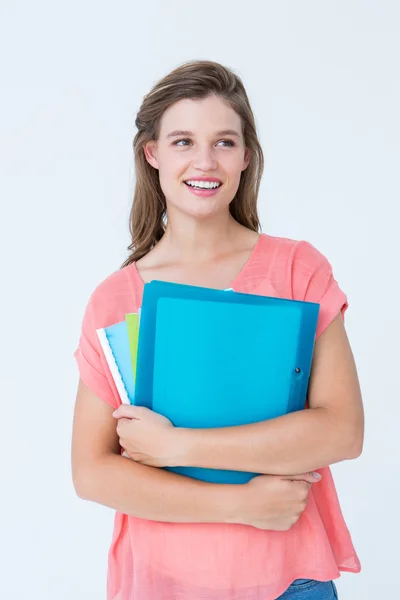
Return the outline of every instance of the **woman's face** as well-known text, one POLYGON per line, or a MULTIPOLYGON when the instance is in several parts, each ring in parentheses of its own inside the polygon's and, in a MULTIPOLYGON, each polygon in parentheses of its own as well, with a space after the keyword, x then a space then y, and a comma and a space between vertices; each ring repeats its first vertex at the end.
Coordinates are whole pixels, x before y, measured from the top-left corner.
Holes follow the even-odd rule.
POLYGON ((250 152, 245 148, 240 116, 219 97, 213 95, 201 100, 183 99, 171 106, 164 112, 161 122, 159 139, 145 144, 145 156, 149 163, 159 171, 160 184, 167 201, 168 211, 172 208, 196 217, 209 217, 226 210, 236 193, 239 185, 241 173, 249 164, 250 152), (218 189, 197 189, 189 186, 186 181, 216 179, 222 183, 218 189))

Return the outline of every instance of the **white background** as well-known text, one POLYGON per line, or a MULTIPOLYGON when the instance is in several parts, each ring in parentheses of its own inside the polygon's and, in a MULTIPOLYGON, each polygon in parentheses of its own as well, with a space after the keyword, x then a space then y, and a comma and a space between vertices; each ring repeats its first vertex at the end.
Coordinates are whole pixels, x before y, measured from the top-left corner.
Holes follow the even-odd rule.
POLYGON ((342 507, 363 567, 360 575, 344 574, 337 582, 341 600, 372 600, 398 597, 399 408, 400 336, 399 304, 400 8, 395 1, 220 1, 99 2, 70 0, 64 3, 39 1, 3 3, 0 9, 0 140, 2 373, 0 553, 2 598, 9 600, 98 600, 105 597, 106 562, 114 511, 75 497, 70 470, 71 421, 79 372, 72 355, 78 341, 82 314, 90 293, 101 280, 118 268, 127 255, 129 210, 134 185, 132 143, 135 132, 134 118, 144 94, 170 70, 188 59, 212 59, 232 68, 243 78, 254 112, 267 163, 258 202, 264 230, 270 234, 308 240, 329 258, 340 286, 348 294, 347 329, 359 371, 366 413, 366 433, 363 457, 332 467, 342 507))

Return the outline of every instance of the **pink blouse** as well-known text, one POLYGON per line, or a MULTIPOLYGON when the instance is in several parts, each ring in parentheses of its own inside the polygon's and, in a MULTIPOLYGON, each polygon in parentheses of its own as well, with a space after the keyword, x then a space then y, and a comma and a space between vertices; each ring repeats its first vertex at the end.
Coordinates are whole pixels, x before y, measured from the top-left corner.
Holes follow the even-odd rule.
MULTIPOLYGON (((281 532, 261 530, 245 525, 218 523, 172 523, 153 521, 126 515, 116 510, 113 535, 108 559, 107 600, 273 600, 282 594, 297 577, 326 581, 340 577, 340 571, 360 572, 361 566, 342 514, 330 467, 319 469, 323 479, 311 488, 306 508, 297 522, 290 530, 281 532)), ((322 333, 340 311, 344 314, 348 306, 347 298, 334 278, 329 261, 309 242, 273 236, 264 233, 260 237, 247 263, 229 287, 239 292, 318 302, 320 307, 316 338, 322 333)), ((83 381, 101 399, 116 409, 121 401, 96 335, 96 328, 105 327, 123 320, 126 313, 136 312, 141 305, 144 285, 134 262, 110 275, 97 286, 90 298, 84 314, 79 344, 74 354, 83 381)))

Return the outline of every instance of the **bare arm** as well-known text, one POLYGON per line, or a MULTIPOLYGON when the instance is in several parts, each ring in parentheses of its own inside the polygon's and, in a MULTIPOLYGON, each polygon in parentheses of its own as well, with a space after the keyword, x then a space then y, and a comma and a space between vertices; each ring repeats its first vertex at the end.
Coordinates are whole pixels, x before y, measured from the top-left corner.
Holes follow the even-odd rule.
POLYGON ((97 502, 129 515, 151 520, 174 522, 234 522, 237 518, 236 509, 239 499, 237 492, 238 486, 213 484, 186 477, 160 469, 140 464, 120 455, 120 450, 115 419, 111 416, 114 409, 90 391, 80 379, 77 394, 74 416, 72 446, 72 473, 75 490, 81 498, 97 502))
POLYGON ((341 314, 340 313, 316 341, 314 351, 308 395, 310 409, 301 411, 266 421, 243 426, 209 429, 176 429, 176 435, 180 437, 182 465, 221 469, 229 469, 274 474, 297 474, 317 469, 343 460, 355 458, 362 452, 364 429, 364 416, 361 393, 355 363, 341 314))

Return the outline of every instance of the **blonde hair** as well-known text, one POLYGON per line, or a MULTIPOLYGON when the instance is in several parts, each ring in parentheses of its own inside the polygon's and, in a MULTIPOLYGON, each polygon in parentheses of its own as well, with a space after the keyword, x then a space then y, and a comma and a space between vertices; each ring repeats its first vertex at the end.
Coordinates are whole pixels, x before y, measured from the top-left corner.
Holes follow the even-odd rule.
POLYGON ((165 110, 180 99, 201 99, 214 94, 224 99, 241 118, 245 145, 251 152, 249 166, 242 172, 237 192, 229 207, 231 215, 238 222, 251 230, 259 232, 261 227, 257 211, 257 198, 264 167, 263 151, 257 136, 255 120, 242 80, 230 69, 212 61, 200 60, 193 60, 180 65, 159 81, 144 98, 135 120, 137 131, 133 143, 136 179, 135 191, 129 219, 129 227, 131 243, 128 247, 130 254, 121 267, 122 268, 146 255, 161 239, 166 230, 166 200, 160 185, 158 171, 149 164, 144 153, 144 147, 147 142, 158 139, 161 119, 165 110))

